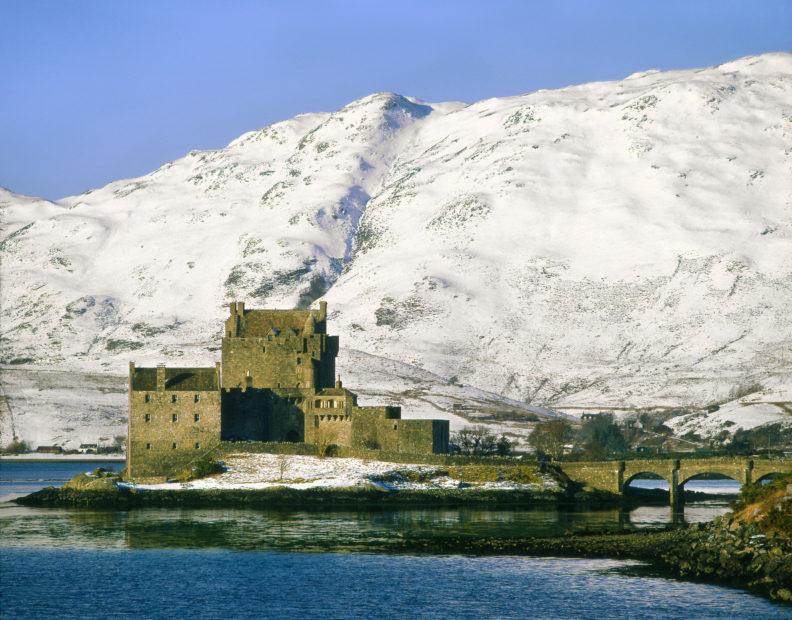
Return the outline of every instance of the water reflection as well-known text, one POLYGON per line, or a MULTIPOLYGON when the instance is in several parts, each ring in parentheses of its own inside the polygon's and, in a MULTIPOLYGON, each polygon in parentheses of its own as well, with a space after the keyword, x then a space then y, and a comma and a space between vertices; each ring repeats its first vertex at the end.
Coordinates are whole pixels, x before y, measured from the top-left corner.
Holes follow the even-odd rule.
MULTIPOLYGON (((684 491, 716 495, 738 495, 740 488, 740 483, 730 478, 714 479, 702 479, 694 478, 687 481, 684 485, 684 491)), ((635 478, 630 481, 629 486, 638 489, 656 489, 668 491, 669 487, 668 482, 662 479, 635 478)))
MULTIPOLYGON (((493 510, 469 508, 345 511, 218 509, 138 509, 126 512, 79 509, 51 509, 18 507, 12 504, 1 504, 0 512, 0 546, 11 547, 112 548, 197 548, 315 550, 357 550, 384 549, 405 534, 412 536, 463 536, 502 537, 554 536, 583 531, 607 531, 663 527, 680 519, 666 506, 643 506, 632 509, 568 510, 541 508, 530 510, 493 510)), ((706 521, 728 510, 725 501, 688 505, 683 518, 688 522, 706 521)))

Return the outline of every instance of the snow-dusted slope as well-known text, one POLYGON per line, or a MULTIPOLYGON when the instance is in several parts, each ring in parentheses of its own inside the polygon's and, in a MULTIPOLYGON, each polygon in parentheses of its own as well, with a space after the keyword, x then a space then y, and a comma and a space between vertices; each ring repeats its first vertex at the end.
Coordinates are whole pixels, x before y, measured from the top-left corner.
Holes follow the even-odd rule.
POLYGON ((438 385, 460 383, 529 404, 552 406, 686 406, 722 400, 736 385, 761 382, 772 402, 792 399, 792 54, 767 54, 706 69, 636 74, 618 82, 596 83, 464 105, 423 103, 394 94, 371 95, 332 113, 303 115, 242 136, 224 149, 192 153, 145 176, 52 203, 2 192, 2 359, 18 368, 43 367, 122 375, 128 362, 208 363, 216 357, 220 325, 229 299, 244 299, 250 307, 306 305, 323 296, 330 305, 332 326, 346 347, 363 352, 342 368, 348 386, 387 393, 389 388, 364 384, 383 358, 438 377, 438 385))

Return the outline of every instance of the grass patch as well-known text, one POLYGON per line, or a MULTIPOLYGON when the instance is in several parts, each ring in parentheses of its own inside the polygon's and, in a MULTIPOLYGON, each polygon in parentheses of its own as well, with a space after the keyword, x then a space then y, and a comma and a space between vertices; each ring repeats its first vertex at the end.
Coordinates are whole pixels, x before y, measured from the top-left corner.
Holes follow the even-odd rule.
POLYGON ((448 467, 448 476, 463 482, 474 483, 497 482, 509 482, 525 484, 541 483, 536 467, 527 465, 508 465, 504 466, 490 465, 461 465, 448 467))
POLYGON ((209 457, 205 457, 194 463, 180 472, 172 479, 179 482, 185 482, 217 474, 224 472, 226 468, 222 462, 209 457))

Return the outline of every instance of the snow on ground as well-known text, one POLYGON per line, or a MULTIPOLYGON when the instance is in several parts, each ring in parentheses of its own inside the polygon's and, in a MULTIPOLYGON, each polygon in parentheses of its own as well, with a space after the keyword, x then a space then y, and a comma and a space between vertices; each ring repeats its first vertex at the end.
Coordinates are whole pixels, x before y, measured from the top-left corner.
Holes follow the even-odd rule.
POLYGON ((749 430, 764 425, 779 423, 792 425, 792 416, 789 410, 792 403, 786 403, 786 406, 777 403, 767 402, 757 402, 757 403, 735 401, 722 405, 718 411, 710 413, 700 412, 672 418, 666 422, 676 435, 683 435, 688 432, 694 432, 704 437, 713 437, 725 430, 732 434, 739 429, 749 430))
POLYGON ((542 484, 522 484, 510 482, 489 482, 461 487, 460 482, 444 474, 445 469, 438 466, 414 464, 400 464, 352 458, 325 458, 291 455, 257 454, 229 454, 224 461, 228 471, 220 474, 184 483, 138 484, 127 485, 139 489, 151 490, 198 489, 262 489, 276 487, 287 487, 297 489, 324 488, 341 488, 371 486, 385 490, 418 490, 466 488, 514 490, 558 490, 558 483, 549 476, 542 477, 542 484))
POLYGON ((0 402, 0 434, 40 442, 90 440, 79 433, 108 436, 121 426, 123 394, 93 378, 81 411, 81 390, 66 377, 40 393, 10 369, 109 374, 120 387, 128 364, 212 365, 229 300, 245 300, 249 307, 292 307, 327 300, 331 332, 341 336, 341 347, 369 355, 341 368, 346 384, 371 396, 395 391, 378 358, 425 371, 434 377, 430 387, 401 382, 393 395, 422 416, 437 414, 461 425, 463 416, 518 429, 532 407, 699 407, 724 400, 736 386, 756 382, 774 390, 792 387, 789 353, 792 335, 792 227, 788 177, 792 159, 792 53, 770 53, 696 70, 643 72, 625 78, 463 104, 425 102, 391 93, 372 94, 333 112, 306 114, 245 134, 220 150, 194 151, 147 174, 53 202, 0 190, 0 307, 4 402, 0 402), (501 398, 496 411, 472 392, 452 391, 461 385, 501 398), (457 398, 473 400, 476 415, 458 414, 457 398), (38 405, 52 394, 50 410, 38 405))

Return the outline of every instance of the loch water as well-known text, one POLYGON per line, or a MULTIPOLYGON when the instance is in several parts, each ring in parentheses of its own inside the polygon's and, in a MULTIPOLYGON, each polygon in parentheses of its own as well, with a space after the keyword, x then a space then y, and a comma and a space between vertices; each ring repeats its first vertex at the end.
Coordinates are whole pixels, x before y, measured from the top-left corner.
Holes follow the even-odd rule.
MULTIPOLYGON (((791 609, 738 589, 673 580, 654 573, 640 562, 503 556, 426 555, 382 553, 388 540, 406 533, 427 535, 435 533, 492 536, 556 535, 580 530, 597 531, 665 526, 673 517, 665 506, 644 506, 630 510, 491 510, 476 508, 339 511, 212 509, 141 509, 129 511, 23 507, 0 500, 0 618, 53 618, 63 616, 86 618, 284 618, 289 617, 370 618, 789 618, 791 609)), ((0 499, 61 483, 77 473, 99 466, 121 468, 120 463, 34 463, 0 461, 0 499)), ((687 505, 687 520, 708 520, 728 510, 723 499, 687 505)))

